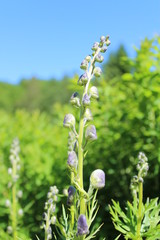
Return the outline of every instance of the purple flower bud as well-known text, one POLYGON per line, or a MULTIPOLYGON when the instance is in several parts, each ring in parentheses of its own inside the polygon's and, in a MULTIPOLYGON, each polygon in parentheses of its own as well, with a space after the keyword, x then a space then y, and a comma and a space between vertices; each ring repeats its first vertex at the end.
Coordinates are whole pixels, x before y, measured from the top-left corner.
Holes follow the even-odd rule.
POLYGON ((105 53, 107 50, 108 49, 107 46, 103 46, 100 51, 100 52, 105 53))
POLYGON ((98 54, 95 59, 96 61, 100 63, 103 62, 104 58, 101 54, 98 54))
POLYGON ((102 72, 102 71, 100 67, 95 67, 93 72, 96 77, 100 77, 102 72))
POLYGON ((92 141, 97 139, 96 129, 94 125, 89 125, 86 129, 85 136, 86 140, 88 140, 92 141))
POLYGON ((68 190, 68 196, 67 201, 67 205, 70 206, 72 205, 74 201, 74 197, 76 192, 76 189, 72 186, 70 186, 68 190))
POLYGON ((76 91, 75 93, 73 93, 70 100, 71 104, 75 106, 76 107, 80 107, 80 100, 79 95, 76 91))
POLYGON ((90 99, 87 93, 83 96, 82 102, 84 106, 89 106, 90 104, 90 99))
POLYGON ((81 69, 86 70, 88 66, 88 61, 85 59, 84 59, 81 64, 80 67, 81 69))
POLYGON ((93 171, 90 177, 90 184, 91 184, 93 188, 98 189, 100 189, 104 187, 105 185, 105 175, 104 171, 103 171, 99 169, 98 169, 94 171, 93 171))
POLYGON ((82 76, 81 79, 82 83, 85 84, 88 82, 88 75, 86 71, 82 76))
POLYGON ((64 127, 69 128, 70 128, 75 126, 75 117, 71 114, 66 114, 64 118, 63 125, 64 127))
POLYGON ((80 236, 85 235, 89 233, 89 231, 85 215, 81 214, 78 219, 77 226, 77 236, 80 236))
POLYGON ((91 49, 96 51, 98 49, 99 43, 97 42, 95 42, 92 47, 93 48, 91 49))
POLYGON ((97 87, 93 86, 92 86, 89 91, 90 94, 92 98, 97 99, 99 98, 98 90, 97 87))
POLYGON ((78 81, 78 85, 83 86, 81 85, 85 85, 88 81, 88 74, 86 72, 80 76, 78 81))
POLYGON ((75 151, 71 151, 68 156, 67 164, 71 167, 75 168, 76 169, 77 169, 78 161, 77 155, 76 155, 75 151))

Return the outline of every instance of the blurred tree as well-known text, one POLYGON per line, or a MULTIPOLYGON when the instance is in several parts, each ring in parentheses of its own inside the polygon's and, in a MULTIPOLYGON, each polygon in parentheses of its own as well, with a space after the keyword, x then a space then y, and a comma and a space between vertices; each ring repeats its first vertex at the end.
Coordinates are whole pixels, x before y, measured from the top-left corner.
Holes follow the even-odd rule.
POLYGON ((116 77, 120 77, 123 74, 127 72, 130 72, 131 69, 128 58, 127 53, 123 45, 120 45, 120 46, 116 52, 110 54, 108 61, 104 64, 103 69, 104 74, 105 76, 105 80, 107 81, 116 77))

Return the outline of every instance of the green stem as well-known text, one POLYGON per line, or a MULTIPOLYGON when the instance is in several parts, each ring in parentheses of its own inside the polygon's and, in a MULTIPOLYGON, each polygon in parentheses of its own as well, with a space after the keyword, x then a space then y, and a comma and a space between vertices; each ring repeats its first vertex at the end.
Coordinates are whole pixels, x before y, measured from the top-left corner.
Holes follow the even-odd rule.
POLYGON ((12 188, 12 221, 13 235, 13 240, 16 240, 17 238, 17 221, 16 217, 17 213, 15 212, 17 212, 16 199, 16 187, 15 182, 12 188))
MULTIPOLYGON (((81 106, 80 116, 79 129, 78 146, 78 175, 80 188, 83 190, 83 150, 82 143, 83 141, 84 125, 83 110, 84 112, 83 106, 81 106)), ((92 77, 92 74, 94 66, 96 56, 99 54, 100 50, 100 48, 98 48, 92 60, 91 61, 90 66, 88 72, 88 78, 89 78, 87 83, 85 87, 84 88, 82 99, 83 99, 84 95, 88 92, 89 85, 92 77)), ((86 206, 85 199, 82 193, 81 192, 80 199, 80 214, 85 214, 86 210, 86 206)))
POLYGON ((49 208, 47 213, 47 217, 45 229, 45 240, 48 240, 48 230, 49 226, 50 214, 50 208, 49 208))
POLYGON ((141 240, 141 229, 142 215, 142 209, 143 195, 143 183, 141 182, 139 182, 139 205, 138 209, 137 222, 137 240, 141 240))
MULTIPOLYGON (((75 214, 74 203, 71 207, 71 226, 72 230, 74 226, 74 216, 75 214)), ((71 172, 71 185, 73 185, 74 181, 74 172, 71 172)))
MULTIPOLYGON (((17 206, 16 191, 16 179, 14 183, 13 182, 12 193, 12 222, 13 236, 13 240, 16 240, 17 238, 17 206)), ((16 170, 17 166, 16 162, 17 161, 13 162, 13 179, 16 178, 16 170)))
MULTIPOLYGON (((79 127, 79 131, 78 146, 78 175, 80 188, 83 189, 83 151, 82 144, 83 140, 84 126, 83 122, 82 109, 81 112, 79 127)), ((82 194, 81 193, 80 200, 80 214, 85 214, 85 200, 82 194)))

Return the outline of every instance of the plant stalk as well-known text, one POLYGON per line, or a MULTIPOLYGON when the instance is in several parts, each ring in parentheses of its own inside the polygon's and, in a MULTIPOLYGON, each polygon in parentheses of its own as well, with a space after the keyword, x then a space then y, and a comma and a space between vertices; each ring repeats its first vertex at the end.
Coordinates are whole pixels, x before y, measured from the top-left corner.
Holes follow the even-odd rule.
POLYGON ((17 221, 16 217, 17 213, 15 212, 17 212, 16 199, 16 187, 15 182, 12 188, 12 222, 13 236, 13 240, 16 240, 17 238, 17 221))
POLYGON ((137 240, 141 240, 141 229, 142 215, 142 210, 143 196, 143 183, 141 182, 139 182, 139 204, 138 208, 137 223, 137 240))
MULTIPOLYGON (((71 227, 73 230, 74 224, 74 216, 75 214, 74 203, 71 207, 71 211, 70 209, 71 213, 71 227)), ((73 185, 74 181, 74 172, 71 172, 71 185, 73 185)))
MULTIPOLYGON (((83 190, 83 150, 82 143, 83 141, 84 125, 83 111, 84 112, 83 106, 81 106, 80 115, 79 130, 78 147, 78 175, 80 188, 83 190)), ((83 99, 84 95, 88 92, 88 88, 92 77, 92 74, 94 66, 96 56, 99 54, 100 50, 100 48, 98 48, 92 60, 91 61, 90 66, 88 72, 88 78, 89 78, 87 83, 85 87, 84 88, 82 99, 83 99)), ((82 193, 80 195, 80 214, 85 214, 86 209, 86 205, 84 197, 82 193)))
MULTIPOLYGON (((78 175, 80 188, 83 189, 83 149, 82 145, 83 139, 84 127, 82 110, 81 108, 80 120, 79 127, 79 131, 78 148, 78 175)), ((82 194, 81 193, 80 200, 80 214, 85 214, 85 200, 82 194)))
POLYGON ((50 213, 50 208, 49 208, 47 213, 47 217, 45 229, 45 240, 48 240, 48 232, 47 232, 49 227, 50 213))
MULTIPOLYGON (((13 236, 13 240, 16 240, 17 238, 17 206, 16 191, 16 182, 13 183, 12 192, 12 222, 13 236)), ((13 164, 13 179, 16 178, 16 166, 17 168, 16 164, 17 165, 15 161, 13 164)))

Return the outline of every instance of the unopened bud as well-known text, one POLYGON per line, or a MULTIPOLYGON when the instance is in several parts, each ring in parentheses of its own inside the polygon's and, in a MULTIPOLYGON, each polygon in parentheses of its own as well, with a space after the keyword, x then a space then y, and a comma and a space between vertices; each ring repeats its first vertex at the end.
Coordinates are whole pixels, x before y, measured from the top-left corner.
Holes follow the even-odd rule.
POLYGON ((141 177, 140 176, 138 180, 139 180, 140 183, 141 181, 143 184, 143 178, 141 177))
POLYGON ((22 190, 19 190, 17 193, 17 197, 20 198, 22 198, 23 194, 22 190))
POLYGON ((100 63, 103 62, 104 58, 101 54, 98 54, 95 59, 96 61, 100 63))
POLYGON ((89 106, 90 104, 90 98, 87 93, 83 96, 82 102, 84 106, 89 106))
POLYGON ((86 129, 85 136, 86 140, 88 140, 92 141, 97 139, 96 129, 94 125, 89 125, 86 129))
POLYGON ((96 77, 100 77, 102 72, 102 71, 100 67, 95 67, 93 72, 96 77))
POLYGON ((8 226, 7 229, 8 234, 12 234, 13 230, 11 226, 8 226))
POLYGON ((47 220, 47 213, 45 211, 42 215, 43 220, 47 220))
POLYGON ((75 151, 71 151, 68 156, 67 164, 71 167, 75 168, 76 169, 77 169, 78 161, 78 159, 75 151))
POLYGON ((23 210, 21 209, 18 210, 18 215, 21 216, 23 216, 23 210))
POLYGON ((68 190, 68 196, 67 201, 67 205, 70 206, 72 205, 74 201, 74 197, 76 192, 76 189, 72 186, 70 186, 68 190))
POLYGON ((84 114, 84 119, 88 121, 94 120, 93 119, 92 114, 90 109, 88 108, 86 108, 84 114))
POLYGON ((12 168, 8 168, 8 174, 11 175, 12 173, 12 168))
POLYGON ((51 186, 50 189, 51 194, 52 192, 52 196, 58 194, 59 192, 58 188, 55 186, 51 186))
POLYGON ((101 36, 100 39, 101 42, 104 43, 106 39, 105 36, 101 36))
POLYGON ((85 215, 81 214, 78 219, 77 226, 77 236, 80 236, 88 234, 89 232, 87 221, 85 215))
POLYGON ((88 66, 88 61, 84 59, 81 64, 80 67, 81 69, 86 70, 88 66))
POLYGON ((90 62, 91 58, 91 56, 89 54, 88 57, 87 55, 85 59, 88 61, 86 62, 90 62))
POLYGON ((100 52, 105 53, 107 50, 108 49, 107 46, 103 46, 100 51, 100 52))
POLYGON ((106 46, 109 46, 111 43, 109 39, 107 39, 106 42, 106 46))
POLYGON ((64 196, 68 196, 68 190, 67 189, 63 189, 63 194, 64 196))
POLYGON ((8 207, 12 206, 11 205, 11 203, 9 199, 8 198, 5 202, 5 206, 8 207))
POLYGON ((92 47, 92 50, 96 51, 98 49, 99 45, 99 43, 97 42, 95 42, 92 47))
POLYGON ((75 93, 73 93, 70 100, 71 104, 75 106, 76 107, 80 107, 80 100, 79 95, 76 91, 75 93))
POLYGON ((104 187, 105 185, 105 174, 103 170, 98 169, 94 171, 93 171, 90 177, 90 183, 92 187, 96 189, 100 189, 104 187))
POLYGON ((93 86, 92 86, 89 91, 90 94, 92 98, 97 99, 99 98, 99 95, 97 87, 93 86))
POLYGON ((56 204, 52 204, 50 207, 50 210, 52 214, 55 212, 56 208, 56 204))
POLYGON ((88 75, 86 71, 85 73, 80 76, 78 81, 78 85, 83 86, 81 85, 85 85, 88 81, 88 75))
POLYGON ((64 118, 63 125, 64 127, 69 128, 75 127, 75 117, 71 114, 66 114, 64 118))
POLYGON ((56 216, 52 216, 51 219, 51 224, 53 224, 53 226, 56 222, 56 216))

